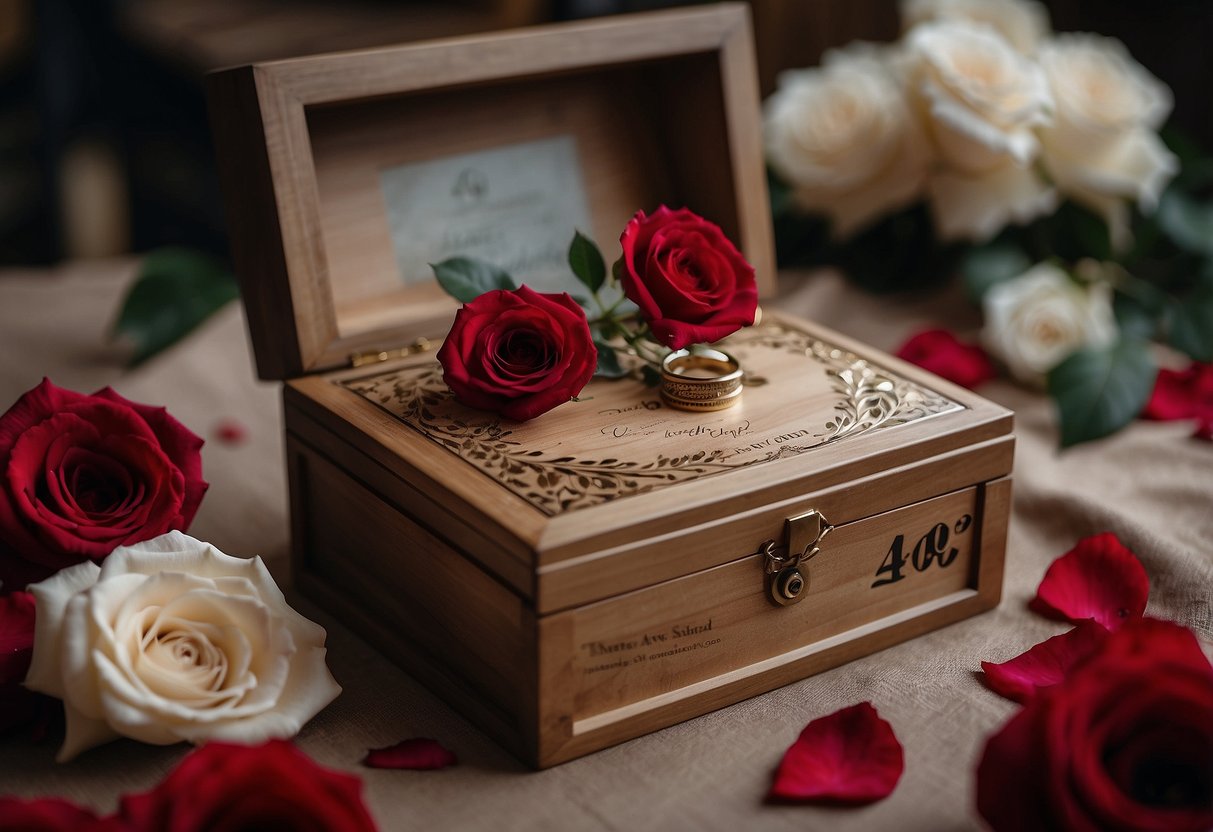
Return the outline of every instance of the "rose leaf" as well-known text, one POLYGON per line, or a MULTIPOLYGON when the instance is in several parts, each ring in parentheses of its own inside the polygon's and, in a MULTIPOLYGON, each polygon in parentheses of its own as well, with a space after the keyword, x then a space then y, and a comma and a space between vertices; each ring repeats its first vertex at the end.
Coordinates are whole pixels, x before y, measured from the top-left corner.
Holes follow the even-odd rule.
POLYGON ((622 367, 614 348, 595 339, 594 343, 597 350, 597 369, 594 375, 609 379, 620 378, 628 374, 628 370, 622 367))
POLYGON ((886 797, 893 791, 904 770, 903 750, 889 723, 881 718, 871 703, 863 702, 810 722, 783 755, 767 799, 776 802, 843 804, 867 804, 886 797))
POLYGON ((1180 301, 1175 302, 1171 310, 1169 333, 1169 343, 1196 361, 1207 362, 1213 361, 1213 284, 1206 282, 1195 291, 1180 301))
POLYGON ((984 682, 991 690, 1021 704, 1034 696, 1038 688, 1047 687, 1064 681, 1070 668, 1094 652, 1107 636, 1108 630, 1093 621, 1085 620, 1078 623, 1074 629, 1040 643, 1014 658, 1000 664, 981 661, 984 682))
POLYGON ((1213 256, 1213 204, 1203 204, 1175 188, 1170 188, 1162 196, 1155 215, 1156 221, 1165 234, 1182 249, 1206 256, 1213 256))
POLYGON ((468 303, 486 292, 497 290, 516 290, 517 286, 511 276, 499 267, 484 261, 466 257, 453 257, 431 266, 441 288, 454 298, 462 303, 468 303))
POLYGON ((1032 264, 1026 253, 1016 246, 1000 242, 974 248, 965 254, 961 263, 961 271, 967 293, 973 301, 979 303, 987 290, 997 283, 1012 279, 1028 271, 1032 264))
POLYGON ((568 251, 568 262, 574 274, 580 282, 589 288, 593 292, 597 292, 605 282, 606 276, 606 268, 604 260, 600 251, 593 241, 576 231, 568 251))
POLYGON ((369 750, 362 764, 372 768, 420 770, 435 770, 457 764, 457 756, 434 739, 426 738, 410 738, 388 747, 369 750))
POLYGON ((1048 374, 1048 390, 1056 403, 1060 418, 1062 448, 1107 436, 1125 426, 1139 414, 1149 399, 1158 370, 1143 340, 1124 338, 1107 348, 1088 348, 1077 351, 1064 360, 1048 374))
POLYGON ((239 287, 234 277, 224 264, 205 253, 179 248, 166 248, 151 252, 143 259, 138 277, 126 295, 112 331, 113 336, 122 336, 133 344, 132 365, 140 364, 183 338, 225 304, 239 297, 239 287))
POLYGON ((1145 569, 1135 554, 1122 544, 1114 533, 1107 532, 1079 540, 1075 547, 1055 560, 1046 572, 1031 603, 1031 608, 1042 614, 1076 623, 1090 618, 1110 631, 1118 629, 1126 620, 1140 618, 1144 612, 1148 598, 1149 584, 1145 569))

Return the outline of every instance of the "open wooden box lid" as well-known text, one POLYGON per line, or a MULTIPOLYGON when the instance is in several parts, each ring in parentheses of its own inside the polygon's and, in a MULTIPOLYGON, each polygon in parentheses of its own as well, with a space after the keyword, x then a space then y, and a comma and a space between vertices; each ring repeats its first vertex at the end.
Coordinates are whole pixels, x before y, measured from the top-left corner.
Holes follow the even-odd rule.
POLYGON ((457 305, 440 290, 428 265, 456 255, 476 256, 508 267, 519 281, 550 292, 571 278, 563 257, 576 227, 600 243, 608 260, 617 256, 617 237, 636 210, 687 206, 719 224, 755 266, 764 294, 774 289, 773 246, 761 147, 758 88, 746 5, 718 4, 708 8, 619 17, 403 46, 276 61, 224 70, 208 77, 208 94, 236 271, 240 276, 260 377, 277 380, 349 365, 353 354, 391 350, 446 333, 457 305))

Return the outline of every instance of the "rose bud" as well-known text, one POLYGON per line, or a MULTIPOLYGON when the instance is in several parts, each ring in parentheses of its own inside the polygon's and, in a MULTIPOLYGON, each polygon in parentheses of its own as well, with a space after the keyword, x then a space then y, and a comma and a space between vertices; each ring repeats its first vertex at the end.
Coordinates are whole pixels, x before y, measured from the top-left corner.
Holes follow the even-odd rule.
POLYGON ((1096 652, 1069 671, 1064 682, 1037 690, 1024 707, 988 743, 977 771, 977 809, 995 832, 1114 829, 1126 832, 1203 832, 1213 828, 1213 669, 1192 632, 1178 625, 1154 619, 1136 619, 1108 635, 1096 652))
POLYGON ((617 270, 626 296, 638 306, 658 342, 672 349, 680 349, 695 343, 713 343, 754 322, 758 299, 754 270, 717 226, 684 208, 674 211, 662 205, 650 216, 638 211, 621 236, 623 255, 617 270))
POLYGON ((515 291, 493 290, 479 296, 459 309, 451 329, 437 356, 443 367, 444 379, 458 401, 475 408, 495 412, 515 421, 529 420, 574 398, 590 380, 597 368, 597 354, 584 311, 568 294, 541 294, 524 285, 515 291))
POLYGON ((46 380, 22 396, 0 419, 0 578, 4 591, 13 591, 81 561, 102 561, 115 547, 153 538, 172 529, 185 530, 194 517, 208 484, 202 479, 201 440, 161 408, 131 402, 107 388, 89 396, 60 388, 46 380))

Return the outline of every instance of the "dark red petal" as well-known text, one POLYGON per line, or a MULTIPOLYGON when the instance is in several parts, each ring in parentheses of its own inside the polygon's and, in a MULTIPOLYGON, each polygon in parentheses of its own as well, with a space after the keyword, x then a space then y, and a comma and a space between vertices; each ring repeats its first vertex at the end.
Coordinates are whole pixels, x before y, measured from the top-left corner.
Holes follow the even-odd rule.
POLYGON ((1213 363, 1194 362, 1184 371, 1176 371, 1164 368, 1159 371, 1151 397, 1142 413, 1142 418, 1157 420, 1171 420, 1195 418, 1205 421, 1213 420, 1213 363))
POLYGON ((1031 607, 1042 614, 1076 623, 1091 618, 1109 630, 1117 630, 1127 619, 1141 618, 1146 606, 1149 588, 1147 575, 1138 558, 1119 541, 1115 534, 1106 532, 1082 540, 1071 550, 1054 561, 1043 578, 1031 607))
POLYGON ((115 829, 122 828, 110 820, 101 821, 92 811, 80 807, 60 798, 43 798, 27 800, 0 796, 0 832, 84 832, 84 830, 115 829))
POLYGON ((994 377, 994 368, 985 351, 979 346, 962 342, 952 333, 941 329, 920 332, 910 337, 896 352, 896 356, 967 388, 972 388, 994 377))
POLYGON ((430 770, 442 769, 457 763, 457 756, 434 739, 424 738, 412 738, 388 747, 370 750, 363 761, 363 765, 374 768, 391 769, 430 770))
POLYGON ((248 429, 239 421, 232 419, 225 419, 215 424, 212 430, 214 437, 223 444, 232 445, 242 444, 248 437, 248 429))
POLYGON ((871 703, 863 702, 810 722, 786 752, 780 764, 768 796, 773 801, 830 803, 835 804, 865 804, 884 798, 893 791, 904 769, 903 750, 889 723, 881 718, 871 703))
POLYGON ((1024 653, 1006 662, 998 664, 983 661, 981 665, 986 685, 993 691, 1022 704, 1036 694, 1038 688, 1051 686, 1064 680, 1069 670, 1097 650, 1109 633, 1103 626, 1092 621, 1082 621, 1072 630, 1039 643, 1024 653))
POLYGON ((1046 767, 1039 764, 1043 731, 1043 718, 1034 699, 988 740, 976 772, 976 801, 978 812, 995 832, 1041 832, 1056 828, 1050 821, 1050 811, 1047 806, 1046 767))

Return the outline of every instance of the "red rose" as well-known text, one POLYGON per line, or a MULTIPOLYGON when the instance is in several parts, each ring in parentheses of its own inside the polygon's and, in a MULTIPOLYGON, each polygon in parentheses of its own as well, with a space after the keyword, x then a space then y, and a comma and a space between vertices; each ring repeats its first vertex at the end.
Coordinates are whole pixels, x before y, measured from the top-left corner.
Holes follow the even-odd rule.
POLYGON ((118 546, 150 539, 172 529, 187 529, 207 487, 201 475, 200 439, 162 409, 130 402, 108 388, 89 396, 62 389, 46 380, 23 396, 0 419, 0 583, 8 591, 42 579, 67 566, 86 560, 100 561, 118 546))
POLYGON ((659 343, 678 350, 692 344, 715 342, 754 322, 758 299, 754 270, 717 226, 684 208, 673 211, 662 205, 649 217, 642 210, 631 219, 621 237, 623 253, 618 272, 625 295, 637 305, 659 343))
POLYGON ((206 832, 210 830, 264 829, 269 830, 324 830, 328 832, 359 832, 377 828, 362 801, 359 778, 321 767, 287 741, 276 740, 254 747, 215 743, 208 744, 188 755, 166 779, 148 793, 123 796, 117 817, 129 829, 144 832, 206 832))
POLYGON ((980 814, 998 832, 1085 830, 1204 832, 1213 828, 1213 670, 1192 633, 1176 624, 1152 619, 1135 619, 1109 635, 1097 651, 1075 667, 1061 684, 1037 690, 1036 695, 989 741, 977 771, 977 803, 980 814))
POLYGON ((597 354, 583 309, 567 294, 539 294, 525 285, 514 291, 498 290, 488 291, 463 306, 456 315, 452 328, 437 356, 444 369, 444 380, 460 402, 479 409, 491 411, 517 421, 529 420, 577 396, 597 370, 597 354))
POLYGON ((122 832, 125 828, 114 818, 100 818, 92 812, 59 798, 43 798, 28 800, 0 796, 0 832, 122 832))
POLYGON ((41 697, 22 685, 29 668, 33 650, 35 615, 34 597, 28 592, 18 591, 0 597, 0 734, 32 722, 38 714, 41 697))
POLYGON ((919 332, 909 338, 896 353, 897 357, 923 368, 961 386, 971 389, 994 377, 994 369, 985 351, 979 346, 961 342, 950 332, 940 329, 919 332))

